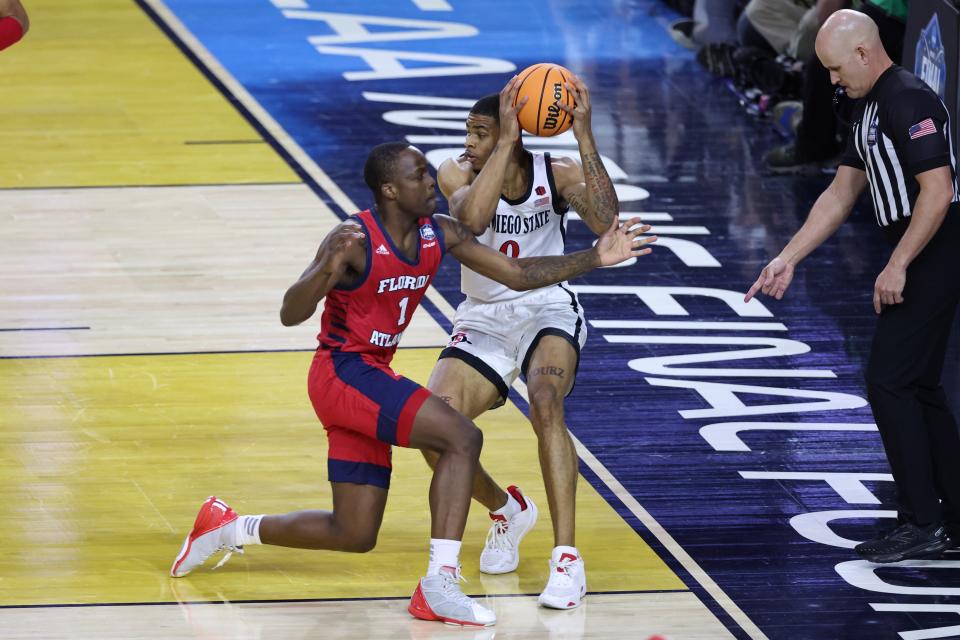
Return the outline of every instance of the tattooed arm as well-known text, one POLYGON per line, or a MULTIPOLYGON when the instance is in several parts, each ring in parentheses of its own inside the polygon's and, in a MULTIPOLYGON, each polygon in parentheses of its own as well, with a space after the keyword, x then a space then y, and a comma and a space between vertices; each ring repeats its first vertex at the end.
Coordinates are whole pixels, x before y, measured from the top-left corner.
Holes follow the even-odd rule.
POLYGON ((639 224, 639 217, 620 225, 616 219, 593 248, 565 255, 524 258, 512 258, 480 243, 465 225, 447 216, 435 215, 445 236, 447 250, 459 261, 472 270, 518 291, 523 291, 542 287, 576 277, 598 267, 616 264, 629 258, 645 255, 652 251, 645 246, 655 241, 656 237, 638 238, 650 228, 646 225, 630 230, 631 226, 639 224))
POLYGON ((619 202, 614 187, 597 150, 591 127, 591 117, 592 111, 589 91, 585 83, 576 76, 572 76, 565 86, 574 98, 574 106, 558 104, 573 120, 572 128, 579 147, 581 167, 575 161, 565 158, 550 159, 557 188, 563 199, 573 207, 592 231, 599 236, 607 230, 619 214, 619 202))
POLYGON ((617 218, 619 213, 619 202, 612 182, 609 177, 597 151, 585 151, 586 144, 581 142, 580 149, 583 166, 582 170, 576 162, 568 158, 550 158, 558 190, 566 202, 573 207, 593 232, 600 236, 617 218))

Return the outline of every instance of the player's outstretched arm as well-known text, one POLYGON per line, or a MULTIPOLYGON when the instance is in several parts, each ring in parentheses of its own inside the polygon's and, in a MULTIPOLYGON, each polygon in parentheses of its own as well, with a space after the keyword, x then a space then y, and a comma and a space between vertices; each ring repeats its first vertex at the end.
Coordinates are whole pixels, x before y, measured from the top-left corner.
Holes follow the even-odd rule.
POLYGON ((19 0, 0 0, 0 51, 16 43, 26 34, 29 29, 30 23, 25 9, 19 0))
POLYGON ((438 181, 442 192, 449 202, 451 214, 463 223, 476 235, 483 233, 494 216, 503 187, 503 183, 510 156, 521 135, 516 113, 528 101, 526 97, 514 106, 519 88, 518 76, 514 76, 500 92, 499 137, 496 146, 479 173, 470 181, 472 170, 448 160, 438 169, 438 181))
POLYGON ((857 199, 867 183, 866 172, 846 165, 840 165, 832 183, 818 198, 801 228, 776 258, 769 262, 762 270, 758 278, 746 294, 744 300, 748 302, 759 292, 781 300, 792 281, 795 268, 801 261, 834 233, 848 217, 857 199))
POLYGON ((574 106, 557 103, 573 120, 572 128, 579 147, 581 165, 567 158, 552 158, 552 166, 558 190, 565 201, 573 207, 593 232, 600 236, 619 215, 619 201, 613 184, 598 153, 592 130, 592 107, 588 88, 585 83, 576 76, 572 76, 565 86, 574 98, 574 106))
POLYGON ((591 249, 564 255, 523 258, 512 258, 477 242, 472 233, 461 223, 447 216, 436 215, 446 238, 447 250, 460 262, 476 272, 518 291, 523 291, 547 286, 582 275, 598 267, 614 265, 631 258, 649 254, 651 250, 647 245, 656 241, 656 236, 640 237, 649 230, 649 225, 640 225, 640 218, 635 218, 621 225, 617 219, 591 249))
POLYGON ((329 233, 320 246, 314 259, 298 280, 285 293, 280 313, 282 324, 286 326, 297 325, 310 318, 316 310, 318 304, 344 277, 348 270, 358 274, 363 272, 366 260, 365 235, 361 227, 350 221, 342 223, 329 233))

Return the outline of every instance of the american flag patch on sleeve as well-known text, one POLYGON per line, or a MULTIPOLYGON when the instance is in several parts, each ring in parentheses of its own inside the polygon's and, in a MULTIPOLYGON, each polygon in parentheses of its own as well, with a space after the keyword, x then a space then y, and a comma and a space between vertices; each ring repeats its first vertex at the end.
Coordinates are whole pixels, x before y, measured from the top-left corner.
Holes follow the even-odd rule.
POLYGON ((928 118, 911 126, 908 131, 909 137, 911 140, 930 134, 937 132, 936 126, 931 118, 928 118))

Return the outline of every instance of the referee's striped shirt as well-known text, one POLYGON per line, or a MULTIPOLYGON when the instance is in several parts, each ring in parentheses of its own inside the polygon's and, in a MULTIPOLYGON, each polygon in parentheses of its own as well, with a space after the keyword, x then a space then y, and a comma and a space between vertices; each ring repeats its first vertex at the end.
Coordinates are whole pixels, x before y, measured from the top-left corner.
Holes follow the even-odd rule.
POLYGON ((949 114, 936 93, 925 83, 913 74, 894 64, 880 76, 869 93, 855 104, 851 129, 846 150, 840 164, 866 171, 877 222, 882 227, 906 227, 920 191, 915 175, 944 166, 950 166, 953 179, 953 203, 960 202, 955 151, 953 147, 949 114))

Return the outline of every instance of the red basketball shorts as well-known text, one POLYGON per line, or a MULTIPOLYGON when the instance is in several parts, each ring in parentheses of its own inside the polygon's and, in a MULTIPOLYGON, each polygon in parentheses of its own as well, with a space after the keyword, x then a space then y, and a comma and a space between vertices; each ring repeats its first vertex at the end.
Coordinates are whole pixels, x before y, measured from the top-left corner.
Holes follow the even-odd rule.
POLYGON ((428 390, 364 354, 320 349, 314 358, 308 377, 308 391, 315 410, 328 435, 328 476, 330 481, 373 485, 388 489, 391 469, 391 445, 408 446, 410 434, 416 414, 430 394, 428 390))

